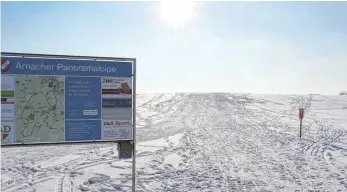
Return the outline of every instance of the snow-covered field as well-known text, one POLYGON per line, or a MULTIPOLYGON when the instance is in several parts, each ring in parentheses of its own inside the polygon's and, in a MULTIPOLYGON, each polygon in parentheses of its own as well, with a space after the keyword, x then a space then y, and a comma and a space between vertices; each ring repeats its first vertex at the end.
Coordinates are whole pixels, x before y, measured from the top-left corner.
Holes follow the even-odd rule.
MULTIPOLYGON (((328 96, 314 95, 300 96, 288 95, 284 96, 272 95, 232 94, 138 94, 137 118, 138 122, 137 137, 137 191, 156 191, 160 192, 175 191, 275 191, 347 191, 347 96, 328 96), (299 107, 305 107, 303 139, 299 139, 299 128, 298 111, 299 107)), ((117 149, 115 144, 7 148, 1 150, 1 191, 8 192, 92 191, 96 192, 119 191, 130 191, 131 181, 131 160, 118 160, 117 149)))

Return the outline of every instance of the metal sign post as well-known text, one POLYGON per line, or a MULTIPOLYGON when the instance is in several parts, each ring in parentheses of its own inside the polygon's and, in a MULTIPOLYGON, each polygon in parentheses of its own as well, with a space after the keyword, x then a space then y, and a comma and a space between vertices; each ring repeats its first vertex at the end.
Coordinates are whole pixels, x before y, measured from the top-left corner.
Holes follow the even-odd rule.
POLYGON ((300 127, 300 136, 299 136, 301 139, 302 135, 302 122, 304 115, 304 109, 302 108, 300 108, 299 111, 300 127))
POLYGON ((135 192, 136 190, 136 60, 134 60, 133 65, 133 90, 134 90, 132 94, 133 94, 133 146, 132 144, 133 151, 132 155, 133 154, 132 176, 132 192, 135 192))
POLYGON ((1 93, 1 107, 5 109, 1 116, 1 148, 5 147, 63 145, 101 143, 109 142, 118 144, 119 158, 132 158, 132 192, 136 191, 136 87, 136 58, 101 57, 87 56, 57 55, 1 52, 1 76, 2 80, 1 93), (16 111, 17 105, 22 105, 21 108, 26 110, 18 119, 16 111), (57 100, 52 103, 60 103, 60 105, 49 103, 45 96, 50 96, 57 100), (26 134, 25 128, 37 129, 31 134, 26 134), (44 130, 48 132, 43 134, 39 131, 44 130), (30 100, 24 95, 31 95, 30 100))

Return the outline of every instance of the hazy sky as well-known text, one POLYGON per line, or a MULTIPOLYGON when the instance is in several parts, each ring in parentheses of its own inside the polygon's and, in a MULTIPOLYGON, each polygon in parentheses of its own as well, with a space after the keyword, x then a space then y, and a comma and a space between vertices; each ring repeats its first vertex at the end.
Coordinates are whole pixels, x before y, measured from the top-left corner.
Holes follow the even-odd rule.
POLYGON ((124 57, 138 58, 137 92, 233 92, 286 94, 290 93, 303 94, 310 93, 335 94, 347 88, 347 2, 208 2, 182 3, 178 5, 168 5, 157 2, 28 2, 1 2, 1 51, 58 54, 124 57))

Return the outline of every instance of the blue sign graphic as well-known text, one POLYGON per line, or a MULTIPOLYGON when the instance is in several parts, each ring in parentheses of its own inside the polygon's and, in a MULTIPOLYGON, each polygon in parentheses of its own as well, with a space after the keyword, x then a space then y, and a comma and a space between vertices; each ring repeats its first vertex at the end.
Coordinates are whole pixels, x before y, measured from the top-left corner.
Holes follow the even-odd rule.
POLYGON ((65 101, 66 105, 65 110, 65 119, 101 119, 101 91, 95 91, 97 90, 101 90, 101 79, 97 77, 65 77, 65 101))
POLYGON ((74 141, 93 140, 100 140, 101 138, 101 121, 99 120, 66 120, 65 123, 65 141, 74 141))
POLYGON ((53 59, 43 58, 29 58, 7 57, 2 57, 2 60, 10 61, 11 65, 10 68, 6 72, 6 74, 16 74, 39 75, 53 75, 76 76, 96 76, 100 77, 104 76, 119 77, 132 77, 132 62, 106 61, 80 60, 53 59))

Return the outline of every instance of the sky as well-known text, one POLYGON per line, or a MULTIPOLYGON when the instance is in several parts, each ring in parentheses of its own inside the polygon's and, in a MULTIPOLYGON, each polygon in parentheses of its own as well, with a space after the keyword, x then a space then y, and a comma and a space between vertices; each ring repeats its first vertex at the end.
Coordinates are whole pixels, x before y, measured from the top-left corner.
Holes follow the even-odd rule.
POLYGON ((119 57, 137 58, 137 93, 206 92, 258 93, 263 94, 320 94, 335 95, 347 88, 347 25, 345 20, 347 16, 347 2, 192 2, 175 0, 174 3, 157 1, 149 2, 1 2, 1 51, 48 54, 119 57))

